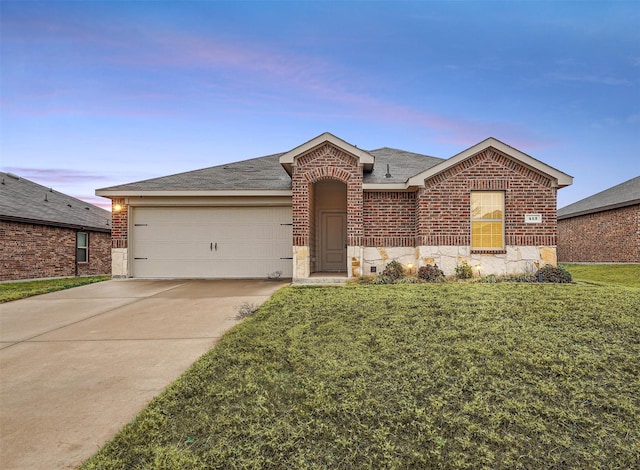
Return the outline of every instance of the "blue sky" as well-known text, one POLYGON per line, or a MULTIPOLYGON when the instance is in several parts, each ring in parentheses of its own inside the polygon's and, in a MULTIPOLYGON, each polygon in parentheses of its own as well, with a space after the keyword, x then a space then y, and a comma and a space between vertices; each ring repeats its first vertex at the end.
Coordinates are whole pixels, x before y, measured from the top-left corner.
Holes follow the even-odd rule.
POLYGON ((391 147, 446 158, 492 136, 575 177, 574 185, 558 192, 559 208, 640 174, 640 1, 505 2, 438 2, 214 1, 46 2, 1 0, 0 164, 3 169, 93 203, 109 201, 94 196, 94 189, 286 151, 326 131, 364 149, 391 147))

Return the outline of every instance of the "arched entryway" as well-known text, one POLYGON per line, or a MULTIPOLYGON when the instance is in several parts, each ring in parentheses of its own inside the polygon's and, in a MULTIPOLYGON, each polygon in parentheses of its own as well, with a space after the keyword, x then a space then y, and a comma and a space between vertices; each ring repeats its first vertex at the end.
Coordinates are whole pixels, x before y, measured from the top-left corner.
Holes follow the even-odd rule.
POLYGON ((311 192, 312 194, 310 208, 310 269, 311 273, 327 272, 328 273, 347 272, 347 185, 339 180, 331 179, 324 179, 312 184, 311 192))

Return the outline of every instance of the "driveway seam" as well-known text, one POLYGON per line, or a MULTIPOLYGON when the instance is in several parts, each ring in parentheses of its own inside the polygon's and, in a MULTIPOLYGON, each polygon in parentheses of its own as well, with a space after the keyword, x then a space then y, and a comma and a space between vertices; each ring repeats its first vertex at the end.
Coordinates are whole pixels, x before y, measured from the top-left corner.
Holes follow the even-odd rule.
MULTIPOLYGON (((133 301, 97 313, 70 323, 65 324, 58 327, 32 336, 28 338, 16 341, 2 349, 5 350, 22 343, 39 342, 45 343, 48 341, 32 341, 33 339, 59 330, 66 327, 78 324, 86 320, 91 319, 120 308, 134 304, 139 301, 154 297, 160 294, 185 285, 187 283, 181 283, 162 290, 150 296, 140 297, 132 297, 133 301)), ((35 300, 41 300, 46 301, 45 297, 38 299, 32 299, 35 300)), ((13 341, 6 341, 5 343, 10 343, 13 341)), ((125 280, 120 282, 126 282, 125 280)), ((126 298, 125 296, 120 298, 126 298)), ((109 297, 104 297, 108 299, 109 297)))
POLYGON ((35 342, 33 339, 59 330, 70 326, 78 324, 86 320, 91 319, 104 314, 123 307, 131 305, 141 300, 144 300, 144 298, 134 298, 134 300, 130 302, 108 309, 69 323, 65 324, 44 332, 37 334, 25 339, 19 340, 10 345, 3 349, 5 350, 22 343, 35 342))

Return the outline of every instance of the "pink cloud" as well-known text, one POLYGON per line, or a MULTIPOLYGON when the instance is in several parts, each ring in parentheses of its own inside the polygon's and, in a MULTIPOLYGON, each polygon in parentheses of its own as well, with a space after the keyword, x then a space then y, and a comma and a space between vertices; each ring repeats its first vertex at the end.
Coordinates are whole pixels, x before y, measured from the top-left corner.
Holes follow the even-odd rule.
POLYGON ((71 195, 71 196, 86 202, 93 205, 109 211, 111 211, 112 208, 110 199, 95 196, 77 195, 71 195))
MULTIPOLYGON (((298 54, 266 45, 248 42, 232 43, 216 37, 207 37, 166 29, 157 29, 143 33, 138 29, 121 25, 113 26, 107 24, 92 28, 75 23, 58 24, 44 20, 32 20, 26 30, 98 46, 100 60, 154 73, 164 68, 185 69, 193 73, 190 80, 198 80, 197 90, 212 90, 219 98, 243 103, 250 109, 261 106, 276 110, 278 103, 286 103, 289 114, 299 114, 304 103, 310 103, 317 111, 305 111, 312 115, 352 116, 357 119, 400 122, 431 132, 440 142, 466 146, 471 145, 491 135, 508 141, 514 145, 529 149, 552 144, 524 126, 507 122, 490 122, 421 109, 379 98, 366 91, 367 85, 376 78, 317 57, 298 54), (256 95, 266 99, 255 100, 256 95)), ((21 102, 3 102, 3 106, 22 113, 37 115, 64 114, 95 115, 163 116, 179 113, 173 105, 170 109, 157 103, 174 98, 171 94, 147 90, 131 89, 109 103, 94 103, 90 100, 78 100, 79 104, 62 106, 53 104, 49 107, 21 102), (155 105, 142 107, 138 100, 155 105)))

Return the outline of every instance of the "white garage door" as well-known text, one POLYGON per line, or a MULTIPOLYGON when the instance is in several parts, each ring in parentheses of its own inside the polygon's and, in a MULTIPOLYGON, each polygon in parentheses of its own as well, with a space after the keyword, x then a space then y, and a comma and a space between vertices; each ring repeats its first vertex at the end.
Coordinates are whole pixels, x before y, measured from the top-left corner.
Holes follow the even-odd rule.
POLYGON ((157 278, 264 278, 277 271, 282 271, 282 277, 292 277, 292 212, 290 207, 135 207, 133 211, 131 232, 132 272, 134 277, 157 278))

